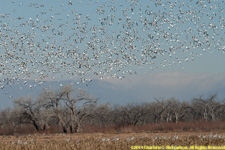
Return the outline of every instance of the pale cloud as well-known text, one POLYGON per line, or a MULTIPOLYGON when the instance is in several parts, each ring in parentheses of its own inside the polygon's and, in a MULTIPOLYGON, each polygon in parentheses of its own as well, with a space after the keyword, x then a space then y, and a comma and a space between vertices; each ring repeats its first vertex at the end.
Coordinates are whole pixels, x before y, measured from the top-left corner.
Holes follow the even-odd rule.
POLYGON ((136 75, 130 76, 122 80, 116 79, 105 80, 116 85, 126 86, 129 87, 136 86, 140 84, 149 85, 158 86, 166 88, 173 87, 178 87, 190 85, 199 85, 200 87, 204 87, 208 85, 212 85, 218 82, 220 82, 225 85, 225 73, 223 74, 214 74, 208 73, 210 74, 202 73, 192 73, 174 72, 163 72, 159 73, 152 73, 141 75, 136 75))
POLYGON ((110 79, 105 81, 109 82, 119 89, 124 93, 128 93, 138 98, 147 99, 150 97, 177 97, 181 98, 186 97, 190 98, 191 97, 210 94, 220 89, 225 87, 225 73, 216 74, 210 73, 194 73, 174 72, 162 72, 158 73, 150 73, 142 75, 135 75, 129 76, 123 80, 115 79, 110 79))
MULTIPOLYGON (((131 75, 122 80, 115 78, 110 78, 105 80, 101 80, 97 77, 91 82, 86 87, 86 84, 74 84, 75 88, 77 87, 81 87, 85 89, 92 95, 96 97, 100 98, 101 102, 108 102, 114 104, 123 104, 135 102, 145 102, 154 101, 154 98, 165 98, 167 99, 173 97, 177 98, 179 100, 190 100, 194 97, 202 96, 206 96, 217 93, 217 92, 221 94, 221 98, 225 98, 225 73, 211 74, 213 73, 195 73, 173 72, 161 72, 159 73, 154 73, 131 75)), ((45 83, 40 86, 32 86, 32 92, 28 85, 33 85, 34 84, 31 78, 25 78, 27 81, 27 85, 24 85, 24 78, 20 80, 20 85, 16 85, 12 87, 7 87, 3 89, 0 92, 3 96, 2 100, 3 99, 8 99, 9 95, 4 94, 6 91, 13 95, 15 98, 21 95, 25 95, 34 93, 33 95, 40 93, 41 90, 50 86, 55 87, 59 87, 60 83, 65 84, 70 83, 70 80, 66 81, 60 80, 60 82, 56 81, 50 81, 45 83), (23 87, 22 90, 19 90, 19 86, 23 87)))
POLYGON ((202 87, 203 88, 209 86, 210 86, 215 83, 224 79, 225 79, 225 74, 221 75, 222 74, 214 74, 196 73, 190 73, 172 72, 165 72, 167 73, 162 73, 154 74, 153 76, 149 75, 150 76, 150 80, 149 78, 145 79, 147 80, 147 83, 165 88, 181 87, 190 86, 202 87))

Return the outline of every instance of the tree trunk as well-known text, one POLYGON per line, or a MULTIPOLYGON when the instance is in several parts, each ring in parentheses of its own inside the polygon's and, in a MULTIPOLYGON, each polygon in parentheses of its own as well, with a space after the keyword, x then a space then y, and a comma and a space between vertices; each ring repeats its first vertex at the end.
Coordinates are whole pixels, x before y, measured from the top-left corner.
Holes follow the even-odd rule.
POLYGON ((63 128, 63 133, 67 133, 67 130, 63 125, 62 130, 63 128))
POLYGON ((39 133, 40 129, 36 122, 31 123, 34 125, 35 128, 39 133))
POLYGON ((175 113, 176 121, 176 123, 178 123, 179 117, 178 113, 175 113))

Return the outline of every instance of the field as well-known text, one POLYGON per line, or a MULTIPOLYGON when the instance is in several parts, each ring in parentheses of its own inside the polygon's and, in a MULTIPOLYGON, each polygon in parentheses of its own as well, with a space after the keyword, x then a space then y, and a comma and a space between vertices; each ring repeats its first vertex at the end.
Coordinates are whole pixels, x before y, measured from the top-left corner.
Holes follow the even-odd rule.
MULTIPOLYGON (((200 145, 209 146, 207 145, 214 146, 223 146, 225 142, 225 131, 219 133, 213 132, 203 132, 199 131, 197 132, 170 132, 164 133, 166 132, 148 133, 118 133, 120 134, 115 133, 111 134, 107 133, 88 133, 66 134, 42 134, 24 135, 4 136, 0 136, 0 149, 9 150, 14 150, 12 149, 21 150, 19 149, 28 150, 32 149, 51 150, 60 150, 64 149, 85 150, 95 149, 104 150, 128 150, 132 149, 132 146, 177 146, 187 146, 200 145)), ((151 147, 144 147, 149 148, 151 147)))

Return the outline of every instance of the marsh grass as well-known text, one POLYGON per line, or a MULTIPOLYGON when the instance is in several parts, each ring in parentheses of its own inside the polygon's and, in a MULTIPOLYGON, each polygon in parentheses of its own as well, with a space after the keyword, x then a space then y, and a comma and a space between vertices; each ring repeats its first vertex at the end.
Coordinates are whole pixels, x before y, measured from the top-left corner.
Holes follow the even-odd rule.
POLYGON ((0 137, 0 149, 9 150, 30 150, 34 149, 47 150, 88 150, 92 149, 99 150, 115 150, 119 149, 124 150, 130 150, 132 146, 138 145, 139 146, 165 146, 172 145, 189 146, 194 145, 215 146, 224 145, 225 141, 225 136, 218 137, 214 138, 209 134, 205 136, 189 135, 178 136, 175 134, 165 134, 155 135, 157 134, 151 135, 152 134, 147 135, 135 134, 135 133, 123 135, 124 134, 96 134, 82 134, 66 135, 62 134, 50 135, 42 135, 20 136, 18 139, 14 136, 0 137))

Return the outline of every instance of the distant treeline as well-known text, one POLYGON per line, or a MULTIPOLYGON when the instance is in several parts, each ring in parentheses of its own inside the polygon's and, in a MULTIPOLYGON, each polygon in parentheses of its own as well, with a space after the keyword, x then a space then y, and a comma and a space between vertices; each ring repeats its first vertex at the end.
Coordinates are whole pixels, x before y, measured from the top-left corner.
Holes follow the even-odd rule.
POLYGON ((97 104, 98 100, 81 89, 73 89, 72 86, 66 85, 59 90, 43 89, 42 93, 34 100, 30 97, 21 97, 14 100, 14 109, 6 109, 0 112, 0 134, 31 133, 35 132, 64 133, 91 132, 101 132, 109 130, 120 131, 126 127, 133 131, 140 131, 147 130, 151 131, 158 130, 171 130, 174 128, 181 130, 222 129, 225 127, 223 123, 225 119, 225 101, 217 99, 216 94, 205 98, 201 97, 193 99, 189 101, 179 101, 175 98, 165 99, 156 99, 152 102, 148 102, 140 104, 130 104, 123 106, 113 106, 109 104, 97 104))

